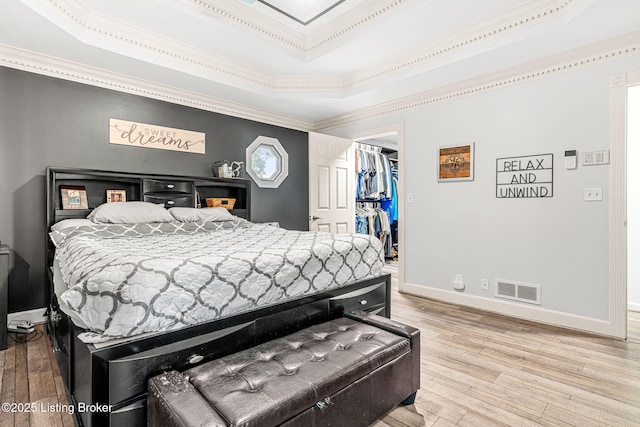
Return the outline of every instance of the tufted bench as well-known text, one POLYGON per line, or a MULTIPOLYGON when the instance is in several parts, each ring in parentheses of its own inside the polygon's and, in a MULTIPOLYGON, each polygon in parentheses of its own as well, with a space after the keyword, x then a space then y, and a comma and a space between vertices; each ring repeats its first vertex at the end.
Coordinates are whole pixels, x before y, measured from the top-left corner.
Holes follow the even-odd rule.
POLYGON ((419 387, 420 345, 419 330, 383 317, 358 312, 348 314, 344 317, 307 328, 295 333, 198 366, 183 372, 169 371, 151 379, 149 383, 148 406, 148 426, 311 426, 332 425, 367 426, 399 403, 411 404, 419 387))

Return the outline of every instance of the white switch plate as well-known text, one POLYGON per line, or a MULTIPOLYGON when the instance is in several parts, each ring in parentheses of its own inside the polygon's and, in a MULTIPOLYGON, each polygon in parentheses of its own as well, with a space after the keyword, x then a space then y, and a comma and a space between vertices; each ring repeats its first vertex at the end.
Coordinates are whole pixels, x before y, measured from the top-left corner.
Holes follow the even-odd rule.
POLYGON ((584 188, 584 200, 587 201, 602 201, 603 199, 603 192, 601 187, 595 187, 591 188, 584 188))
POLYGON ((610 160, 610 154, 608 149, 606 150, 595 151, 583 152, 583 166, 600 165, 604 165, 609 164, 610 160))
POLYGON ((407 193, 407 203, 411 204, 412 203, 414 202, 414 197, 413 193, 407 193))

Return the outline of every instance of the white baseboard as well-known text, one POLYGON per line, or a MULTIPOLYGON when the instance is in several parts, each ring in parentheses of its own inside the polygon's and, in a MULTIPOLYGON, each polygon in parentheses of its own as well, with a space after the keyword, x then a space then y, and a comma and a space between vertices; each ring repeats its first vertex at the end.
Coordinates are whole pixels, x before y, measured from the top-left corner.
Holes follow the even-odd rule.
POLYGON ((434 299, 445 302, 467 306, 504 315, 545 324, 614 337, 613 328, 610 321, 592 318, 545 309, 538 306, 531 306, 508 301, 482 297, 408 283, 405 283, 399 287, 400 292, 434 299))
POLYGON ((628 304, 627 309, 630 311, 640 312, 640 303, 638 303, 628 302, 628 304))
POLYGON ((8 323, 14 320, 18 320, 22 321, 25 320, 29 320, 32 324, 43 323, 47 320, 44 315, 46 308, 39 308, 26 311, 11 313, 7 314, 7 319, 8 323))

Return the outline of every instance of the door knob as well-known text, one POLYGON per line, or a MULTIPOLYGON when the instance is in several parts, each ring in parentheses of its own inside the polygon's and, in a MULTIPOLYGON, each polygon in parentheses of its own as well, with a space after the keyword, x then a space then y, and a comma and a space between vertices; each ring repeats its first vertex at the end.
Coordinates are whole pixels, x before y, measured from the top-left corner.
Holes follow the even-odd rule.
POLYGON ((314 215, 314 216, 311 217, 310 215, 309 219, 314 221, 320 219, 320 217, 314 215))

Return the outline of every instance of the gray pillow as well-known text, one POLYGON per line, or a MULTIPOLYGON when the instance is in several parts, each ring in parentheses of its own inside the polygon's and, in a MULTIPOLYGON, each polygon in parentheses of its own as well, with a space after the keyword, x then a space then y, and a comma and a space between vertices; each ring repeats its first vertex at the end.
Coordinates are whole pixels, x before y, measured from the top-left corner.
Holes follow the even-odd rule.
POLYGON ((88 218, 97 223, 108 223, 119 224, 124 223, 128 224, 145 223, 172 222, 174 218, 163 206, 148 202, 134 201, 132 202, 122 202, 106 203, 101 205, 96 208, 89 214, 88 218))
POLYGON ((52 231, 59 231, 71 227, 87 226, 96 225, 94 222, 89 219, 83 218, 74 218, 72 219, 68 219, 62 220, 52 225, 51 228, 52 231))
POLYGON ((222 207, 210 208, 200 208, 174 207, 169 209, 169 212, 176 220, 184 222, 193 222, 202 221, 206 222, 211 221, 217 221, 232 220, 236 218, 227 209, 222 207))

